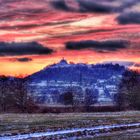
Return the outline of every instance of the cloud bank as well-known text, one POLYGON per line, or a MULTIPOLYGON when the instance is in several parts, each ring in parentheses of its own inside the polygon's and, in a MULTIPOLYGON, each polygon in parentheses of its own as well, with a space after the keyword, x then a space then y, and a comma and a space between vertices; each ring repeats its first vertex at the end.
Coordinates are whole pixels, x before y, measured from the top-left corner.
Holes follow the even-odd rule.
POLYGON ((22 57, 24 58, 17 58, 14 60, 21 62, 27 62, 32 61, 32 59, 27 57, 22 57))
POLYGON ((140 1, 138 0, 106 0, 102 1, 92 0, 75 0, 75 4, 78 4, 78 7, 76 8, 72 8, 74 7, 69 6, 70 1, 68 0, 56 0, 52 2, 50 2, 54 9, 66 11, 75 12, 83 12, 81 13, 88 12, 93 13, 110 14, 117 13, 120 15, 117 18, 117 22, 120 24, 139 24, 140 22, 140 14, 135 7, 135 6, 139 4, 140 6, 140 1))
POLYGON ((68 7, 67 3, 63 0, 55 0, 57 1, 52 1, 51 4, 55 9, 67 11, 72 11, 72 9, 68 7))
POLYGON ((129 13, 124 13, 120 15, 117 17, 117 21, 121 24, 140 24, 140 11, 139 13, 137 12, 127 12, 129 13))
POLYGON ((45 55, 50 54, 54 51, 52 49, 45 47, 44 47, 40 44, 36 42, 19 43, 10 43, 0 42, 0 56, 9 56, 24 55, 45 55))
POLYGON ((115 51, 119 49, 123 49, 127 47, 129 43, 128 41, 122 40, 112 40, 102 41, 86 40, 87 41, 72 42, 67 42, 66 45, 66 49, 73 50, 89 49, 89 48, 94 50, 97 51, 115 51))

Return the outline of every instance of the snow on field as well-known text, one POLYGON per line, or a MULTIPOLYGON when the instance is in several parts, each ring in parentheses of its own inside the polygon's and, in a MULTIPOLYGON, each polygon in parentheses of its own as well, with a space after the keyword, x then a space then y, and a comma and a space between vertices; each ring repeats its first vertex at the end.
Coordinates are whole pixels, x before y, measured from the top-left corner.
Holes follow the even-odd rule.
POLYGON ((108 130, 116 128, 127 127, 125 128, 134 127, 140 127, 140 123, 134 123, 132 124, 121 124, 109 125, 99 126, 88 128, 78 128, 67 130, 63 130, 51 132, 41 132, 28 134, 24 134, 12 136, 8 136, 0 137, 0 140, 19 140, 31 138, 38 138, 44 136, 42 137, 46 136, 47 138, 47 136, 62 135, 74 133, 78 132, 89 131, 93 131, 104 130, 108 130))

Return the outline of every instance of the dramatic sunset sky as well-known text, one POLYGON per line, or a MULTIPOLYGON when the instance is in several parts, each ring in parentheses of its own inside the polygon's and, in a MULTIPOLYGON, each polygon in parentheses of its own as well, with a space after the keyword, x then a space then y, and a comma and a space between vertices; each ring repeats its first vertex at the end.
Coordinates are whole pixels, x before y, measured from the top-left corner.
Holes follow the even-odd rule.
POLYGON ((10 75, 14 76, 31 74, 43 68, 48 65, 59 62, 64 57, 68 62, 81 63, 100 63, 108 61, 131 62, 137 67, 140 67, 140 0, 0 0, 0 74, 10 75))

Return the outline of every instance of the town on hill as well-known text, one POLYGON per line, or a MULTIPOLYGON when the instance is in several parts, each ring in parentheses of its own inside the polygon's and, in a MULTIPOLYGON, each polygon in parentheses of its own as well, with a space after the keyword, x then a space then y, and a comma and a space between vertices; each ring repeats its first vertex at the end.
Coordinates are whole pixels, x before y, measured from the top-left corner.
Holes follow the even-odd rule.
POLYGON ((67 108, 67 111, 73 111, 73 108, 78 108, 78 110, 83 110, 83 107, 86 111, 94 109, 98 111, 102 108, 104 108, 100 110, 109 109, 122 109, 130 107, 139 108, 139 103, 134 102, 132 98, 136 98, 139 94, 140 77, 139 73, 134 72, 118 64, 106 63, 108 64, 89 64, 79 63, 75 64, 73 63, 69 63, 63 58, 59 63, 48 66, 41 70, 35 73, 24 78, 5 77, 1 77, 0 84, 2 90, 1 94, 1 100, 3 97, 1 108, 5 109, 17 106, 18 110, 24 111, 31 108, 37 107, 45 109, 46 108, 51 108, 50 111, 54 108, 56 110, 62 108, 67 108), (9 97, 11 97, 10 100, 13 99, 13 105, 5 105, 9 97), (133 92, 133 96, 131 92, 133 92))

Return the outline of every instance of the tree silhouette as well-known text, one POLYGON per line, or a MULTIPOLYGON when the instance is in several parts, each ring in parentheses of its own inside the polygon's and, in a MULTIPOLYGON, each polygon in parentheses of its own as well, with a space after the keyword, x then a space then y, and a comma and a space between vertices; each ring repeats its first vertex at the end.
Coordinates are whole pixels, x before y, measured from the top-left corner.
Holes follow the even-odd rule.
POLYGON ((33 101, 33 100, 28 94, 27 85, 27 81, 25 79, 19 78, 14 78, 2 76, 0 78, 0 109, 2 112, 6 112, 10 111, 15 112, 13 111, 17 110, 21 112, 32 112, 35 106, 36 106, 33 101))
POLYGON ((7 103, 7 99, 9 98, 8 95, 9 93, 8 88, 9 88, 7 84, 8 84, 8 78, 4 76, 1 76, 0 79, 0 103, 1 111, 4 112, 6 111, 7 103))
POLYGON ((130 71, 126 71, 123 76, 122 81, 119 87, 118 95, 117 99, 118 105, 120 108, 121 109, 140 109, 140 74, 136 72, 130 71))
POLYGON ((97 94, 98 94, 96 90, 91 90, 87 88, 85 92, 85 103, 86 111, 90 111, 90 106, 96 103, 97 101, 97 94))
POLYGON ((16 80, 14 84, 15 86, 15 105, 23 112, 32 112, 35 105, 35 103, 34 103, 32 98, 28 95, 28 83, 26 79, 20 79, 16 80))
POLYGON ((73 105, 74 104, 73 93, 74 92, 69 91, 64 93, 63 93, 61 97, 65 105, 73 105))

